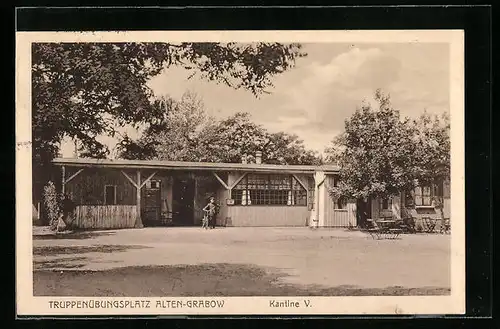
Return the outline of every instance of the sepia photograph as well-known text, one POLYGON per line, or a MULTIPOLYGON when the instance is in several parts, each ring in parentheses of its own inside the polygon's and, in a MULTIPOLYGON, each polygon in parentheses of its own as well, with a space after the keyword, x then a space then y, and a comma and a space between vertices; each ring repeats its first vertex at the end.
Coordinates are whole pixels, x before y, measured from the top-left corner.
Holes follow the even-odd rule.
POLYGON ((18 304, 24 302, 28 314, 37 313, 29 301, 40 300, 40 312, 50 314, 173 313, 272 314, 295 313, 458 313, 464 311, 464 273, 463 122, 463 33, 459 31, 406 31, 198 32, 73 32, 17 33, 17 79, 16 132, 18 171, 17 265, 18 269, 18 304))

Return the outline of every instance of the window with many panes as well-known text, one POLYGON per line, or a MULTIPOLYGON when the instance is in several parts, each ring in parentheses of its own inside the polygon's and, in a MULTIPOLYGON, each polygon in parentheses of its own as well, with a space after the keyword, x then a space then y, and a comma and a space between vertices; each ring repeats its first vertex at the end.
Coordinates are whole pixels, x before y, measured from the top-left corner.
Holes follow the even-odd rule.
POLYGON ((444 193, 444 183, 439 183, 432 186, 428 185, 420 186, 416 187, 414 193, 414 202, 415 206, 433 206, 433 198, 438 198, 443 197, 444 193))
POLYGON ((270 205, 307 206, 307 191, 297 180, 293 175, 274 175, 252 174, 248 174, 232 189, 232 196, 235 205, 242 205, 246 206, 255 205, 270 205))
POLYGON ((379 201, 379 206, 381 210, 390 210, 392 207, 392 199, 390 198, 380 198, 379 201))
POLYGON ((432 190, 430 186, 419 186, 415 188, 415 206, 431 206, 432 204, 432 190))

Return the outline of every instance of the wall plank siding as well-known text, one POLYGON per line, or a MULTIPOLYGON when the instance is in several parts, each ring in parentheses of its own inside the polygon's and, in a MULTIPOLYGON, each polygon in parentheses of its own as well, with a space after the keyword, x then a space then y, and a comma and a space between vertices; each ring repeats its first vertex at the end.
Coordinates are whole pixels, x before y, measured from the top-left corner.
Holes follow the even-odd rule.
POLYGON ((356 214, 356 204, 352 201, 348 201, 346 209, 335 209, 335 200, 328 195, 325 199, 326 199, 324 211, 325 211, 325 222, 324 227, 349 227, 350 225, 355 226, 357 225, 356 214))
MULTIPOLYGON (((229 192, 221 187, 218 192, 217 196, 222 205, 217 220, 219 225, 235 226, 272 227, 270 226, 284 227, 288 226, 297 227, 303 227, 308 225, 310 214, 310 193, 308 196, 309 199, 305 206, 280 206, 266 205, 260 206, 256 205, 248 206, 226 206, 226 199, 229 198, 229 192)), ((310 183, 310 175, 300 174, 295 174, 296 178, 307 187, 310 183)), ((241 177, 243 173, 234 172, 229 173, 228 182, 230 186, 241 177)))
POLYGON ((240 226, 263 227, 269 227, 273 226, 278 227, 304 227, 308 225, 309 217, 310 213, 306 206, 232 206, 227 207, 228 219, 227 226, 240 226))
POLYGON ((89 229, 108 229, 129 228, 133 228, 135 224, 137 215, 137 210, 136 206, 124 205, 110 205, 106 206, 98 205, 81 205, 76 207, 75 212, 75 219, 73 224, 76 228, 89 229))
POLYGON ((68 183, 65 188, 67 192, 71 194, 75 203, 82 205, 104 205, 104 189, 106 185, 112 185, 116 186, 116 199, 117 205, 135 205, 136 189, 122 174, 120 170, 106 169, 87 168, 68 183))
POLYGON ((349 225, 356 226, 356 206, 355 201, 348 201, 346 209, 337 209, 336 204, 337 200, 330 195, 329 189, 334 187, 335 179, 334 175, 328 175, 325 181, 326 185, 324 201, 324 207, 320 210, 324 212, 325 217, 324 227, 348 227, 349 225))

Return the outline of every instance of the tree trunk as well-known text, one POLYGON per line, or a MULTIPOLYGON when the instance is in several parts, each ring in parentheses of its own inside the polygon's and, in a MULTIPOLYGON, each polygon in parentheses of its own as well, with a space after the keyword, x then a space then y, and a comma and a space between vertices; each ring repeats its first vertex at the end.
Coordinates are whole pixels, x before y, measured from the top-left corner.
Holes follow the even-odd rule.
POLYGON ((439 208, 441 216, 441 218, 444 222, 444 200, 440 200, 440 204, 439 208))

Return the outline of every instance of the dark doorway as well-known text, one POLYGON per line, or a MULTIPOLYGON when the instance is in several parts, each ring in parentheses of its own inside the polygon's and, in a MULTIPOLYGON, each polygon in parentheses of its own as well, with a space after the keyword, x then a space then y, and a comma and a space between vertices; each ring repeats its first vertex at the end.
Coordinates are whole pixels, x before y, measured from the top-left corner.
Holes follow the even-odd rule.
POLYGON ((160 219, 161 213, 161 180, 151 180, 147 182, 142 194, 143 202, 143 224, 146 226, 159 226, 163 224, 160 219))
POLYGON ((367 198, 367 200, 358 199, 356 203, 357 215, 357 222, 359 227, 366 227, 367 223, 367 219, 372 218, 371 207, 371 198, 367 198))
POLYGON ((194 226, 194 206, 195 186, 195 182, 193 178, 186 176, 174 178, 173 185, 173 204, 172 202, 173 210, 173 225, 180 226, 194 226))

